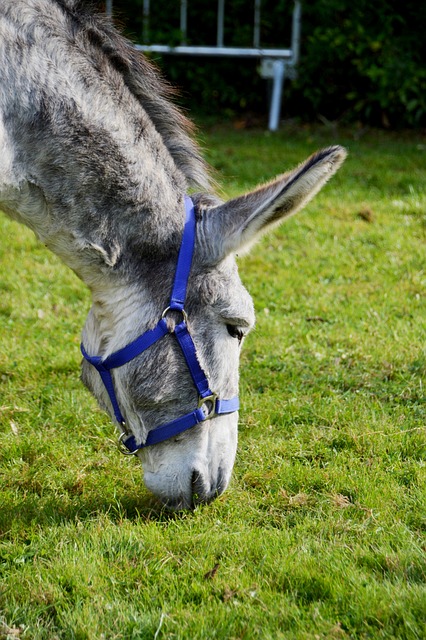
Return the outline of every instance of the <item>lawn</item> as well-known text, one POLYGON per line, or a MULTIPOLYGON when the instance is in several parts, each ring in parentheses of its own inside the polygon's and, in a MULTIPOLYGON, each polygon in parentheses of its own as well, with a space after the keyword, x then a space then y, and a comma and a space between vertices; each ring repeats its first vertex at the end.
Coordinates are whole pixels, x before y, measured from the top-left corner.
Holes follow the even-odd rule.
POLYGON ((227 492, 212 504, 181 515, 164 512, 144 487, 139 462, 117 454, 112 425, 79 381, 79 334, 91 301, 83 285, 25 229, 0 214, 0 638, 45 639, 209 639, 316 640, 325 638, 422 639, 426 637, 426 258, 426 138, 416 135, 286 125, 274 136, 261 130, 237 130, 226 126, 203 126, 202 143, 227 198, 297 164, 317 148, 338 142, 348 148, 350 156, 341 170, 309 206, 239 260, 241 277, 256 301, 257 326, 244 345, 241 367, 240 441, 233 480, 227 492))

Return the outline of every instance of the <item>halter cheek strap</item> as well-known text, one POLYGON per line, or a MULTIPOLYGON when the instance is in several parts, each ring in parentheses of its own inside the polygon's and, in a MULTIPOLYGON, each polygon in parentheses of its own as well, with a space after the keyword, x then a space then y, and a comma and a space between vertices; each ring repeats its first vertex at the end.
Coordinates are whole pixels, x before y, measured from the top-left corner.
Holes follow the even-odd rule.
POLYGON ((99 373, 109 396, 117 422, 121 425, 124 431, 120 437, 120 442, 125 448, 122 453, 133 454, 142 448, 165 441, 202 422, 218 415, 233 413, 239 410, 239 398, 219 399, 216 393, 211 391, 207 377, 198 360, 195 345, 187 325, 187 316, 184 308, 186 299, 187 288, 195 242, 196 221, 193 201, 185 195, 186 218, 169 307, 164 311, 160 320, 154 329, 147 331, 126 346, 107 357, 89 355, 81 344, 81 350, 84 357, 99 373), (174 334, 181 349, 191 376, 198 393, 198 407, 193 411, 165 424, 158 426, 150 431, 144 444, 138 444, 134 436, 129 434, 116 397, 111 371, 128 363, 168 334, 174 334), (182 313, 182 321, 170 331, 165 318, 171 310, 182 313))

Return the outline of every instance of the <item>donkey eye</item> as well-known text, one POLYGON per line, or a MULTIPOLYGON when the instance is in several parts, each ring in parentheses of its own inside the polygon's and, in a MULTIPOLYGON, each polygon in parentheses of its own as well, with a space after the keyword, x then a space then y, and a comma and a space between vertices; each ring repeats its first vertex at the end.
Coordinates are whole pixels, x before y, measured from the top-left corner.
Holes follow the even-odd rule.
POLYGON ((244 337, 244 335, 243 331, 236 326, 235 325, 227 324, 226 327, 228 332, 231 337, 238 339, 240 345, 244 337))

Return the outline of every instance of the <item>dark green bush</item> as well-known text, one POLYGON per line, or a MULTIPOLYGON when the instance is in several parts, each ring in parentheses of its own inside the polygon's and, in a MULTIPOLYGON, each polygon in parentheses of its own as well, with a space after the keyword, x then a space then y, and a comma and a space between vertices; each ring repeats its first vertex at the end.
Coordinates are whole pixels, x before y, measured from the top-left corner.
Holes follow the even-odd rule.
MULTIPOLYGON (((413 0, 356 0, 312 0, 303 2, 301 57, 297 81, 286 82, 283 110, 285 116, 315 119, 320 115, 330 120, 355 121, 387 127, 418 127, 426 125, 426 49, 424 35, 426 20, 426 4, 413 0)), ((247 111, 267 113, 268 87, 256 71, 257 61, 164 56, 157 59, 166 76, 182 89, 183 99, 192 110, 208 113, 235 114, 247 111)), ((292 1, 288 0, 262 0, 262 47, 287 47, 290 42, 292 1)), ((225 8, 225 43, 231 46, 252 46, 253 3, 246 0, 227 1, 225 8)), ((179 43, 179 1, 157 0, 151 3, 150 42, 179 43)), ((188 44, 214 44, 216 35, 216 3, 205 0, 189 0, 188 44)), ((133 39, 141 41, 143 32, 142 9, 143 0, 114 0, 115 9, 133 39)))
POLYGON ((303 47, 298 82, 293 90, 299 97, 305 111, 311 116, 320 113, 331 119, 342 118, 387 126, 418 126, 426 122, 426 49, 422 32, 426 19, 426 5, 415 1, 385 0, 349 2, 345 0, 317 0, 305 8, 304 34, 303 47))

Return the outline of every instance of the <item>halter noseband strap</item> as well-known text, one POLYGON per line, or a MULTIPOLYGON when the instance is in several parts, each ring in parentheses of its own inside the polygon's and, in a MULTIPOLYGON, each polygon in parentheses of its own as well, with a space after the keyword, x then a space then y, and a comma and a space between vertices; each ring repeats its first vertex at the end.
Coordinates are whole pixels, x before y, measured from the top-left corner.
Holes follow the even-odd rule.
POLYGON ((239 410, 238 396, 231 399, 220 399, 210 389, 208 380, 198 360, 195 345, 187 326, 187 317, 184 307, 195 242, 196 221, 193 201, 185 195, 186 218, 169 307, 164 311, 160 320, 154 329, 147 331, 126 346, 103 359, 101 356, 90 356, 81 344, 81 350, 85 359, 97 369, 108 393, 116 420, 124 430, 120 437, 120 442, 126 449, 123 453, 134 454, 140 449, 163 441, 175 436, 199 423, 218 415, 232 413, 239 410), (134 436, 129 434, 116 397, 111 370, 129 362, 169 333, 174 334, 181 349, 198 394, 198 405, 195 410, 183 416, 149 431, 145 444, 138 444, 134 436), (182 321, 170 331, 166 321, 167 313, 172 310, 182 313, 182 321))

